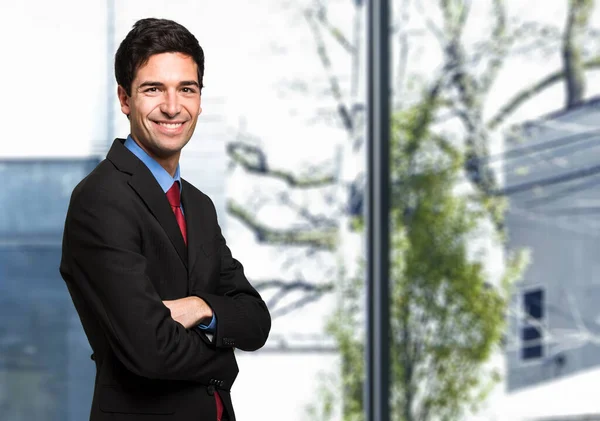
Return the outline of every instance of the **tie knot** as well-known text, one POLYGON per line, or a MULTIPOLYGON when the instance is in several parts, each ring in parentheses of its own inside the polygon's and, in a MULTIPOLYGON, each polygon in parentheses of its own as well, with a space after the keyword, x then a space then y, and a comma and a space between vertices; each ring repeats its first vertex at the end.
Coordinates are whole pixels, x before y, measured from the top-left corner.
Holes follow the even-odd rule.
POLYGON ((169 202, 171 206, 176 207, 180 207, 180 191, 179 184, 176 180, 171 187, 167 192, 166 195, 169 202))

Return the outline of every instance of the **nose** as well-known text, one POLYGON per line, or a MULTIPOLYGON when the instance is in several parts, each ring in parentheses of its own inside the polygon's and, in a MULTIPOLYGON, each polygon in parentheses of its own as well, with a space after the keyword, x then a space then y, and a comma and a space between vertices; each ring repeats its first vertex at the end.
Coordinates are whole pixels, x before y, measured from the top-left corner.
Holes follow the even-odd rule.
POLYGON ((178 95, 174 92, 167 91, 165 94, 163 103, 161 104, 160 109, 163 113, 172 118, 179 114, 181 107, 178 100, 178 95))

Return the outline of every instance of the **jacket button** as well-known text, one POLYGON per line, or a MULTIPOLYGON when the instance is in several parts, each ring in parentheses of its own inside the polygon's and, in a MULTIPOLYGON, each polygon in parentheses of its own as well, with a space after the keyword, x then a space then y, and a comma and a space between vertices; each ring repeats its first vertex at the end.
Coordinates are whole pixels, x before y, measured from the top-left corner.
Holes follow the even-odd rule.
POLYGON ((222 380, 218 382, 218 385, 219 387, 223 387, 224 381, 222 381, 222 380))
POLYGON ((215 386, 211 385, 210 384, 207 388, 207 393, 210 395, 214 395, 215 391, 215 386))

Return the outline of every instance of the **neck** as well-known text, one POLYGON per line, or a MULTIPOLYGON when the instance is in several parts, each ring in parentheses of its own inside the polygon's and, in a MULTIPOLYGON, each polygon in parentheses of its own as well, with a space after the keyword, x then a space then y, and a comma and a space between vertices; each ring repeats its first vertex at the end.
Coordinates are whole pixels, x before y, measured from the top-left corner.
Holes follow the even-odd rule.
POLYGON ((137 141, 133 135, 131 135, 133 140, 138 144, 138 146, 157 162, 173 177, 174 177, 177 167, 179 163, 179 159, 182 151, 178 151, 173 154, 169 156, 163 157, 159 156, 140 142, 137 141))
POLYGON ((168 159, 161 159, 151 155, 171 176, 172 177, 174 177, 178 165, 179 157, 179 153, 177 153, 177 156, 166 158, 168 159))

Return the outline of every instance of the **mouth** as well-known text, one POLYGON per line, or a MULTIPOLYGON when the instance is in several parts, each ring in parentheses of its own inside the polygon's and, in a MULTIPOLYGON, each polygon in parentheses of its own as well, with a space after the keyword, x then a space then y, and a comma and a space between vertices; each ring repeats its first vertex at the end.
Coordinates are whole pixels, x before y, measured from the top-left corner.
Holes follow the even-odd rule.
POLYGON ((186 122, 168 122, 152 121, 159 131, 168 134, 177 134, 181 133, 186 122))

